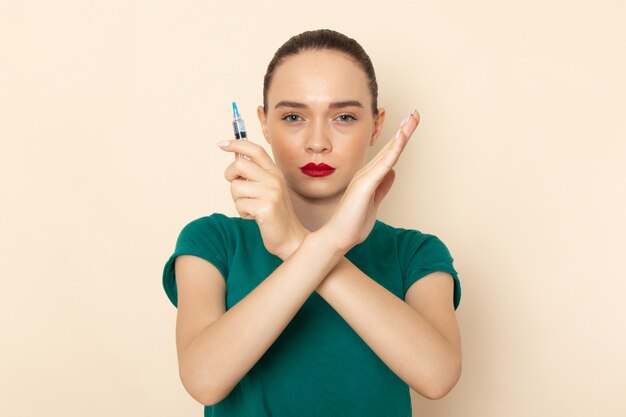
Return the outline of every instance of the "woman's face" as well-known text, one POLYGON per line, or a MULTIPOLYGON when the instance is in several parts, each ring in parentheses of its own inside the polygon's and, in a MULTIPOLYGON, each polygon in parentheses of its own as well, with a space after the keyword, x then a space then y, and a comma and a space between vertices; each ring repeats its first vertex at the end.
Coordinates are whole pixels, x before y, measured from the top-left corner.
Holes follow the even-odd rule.
POLYGON ((368 148, 374 144, 380 133, 385 113, 380 108, 378 116, 372 115, 372 99, 365 72, 354 62, 343 53, 327 50, 310 50, 288 58, 276 68, 267 96, 267 108, 265 112, 259 106, 258 113, 266 140, 270 143, 276 164, 283 173, 287 183, 295 193, 308 199, 327 199, 341 196, 355 173, 364 165, 368 148), (323 167, 306 168, 307 164, 325 164, 333 169, 323 167))

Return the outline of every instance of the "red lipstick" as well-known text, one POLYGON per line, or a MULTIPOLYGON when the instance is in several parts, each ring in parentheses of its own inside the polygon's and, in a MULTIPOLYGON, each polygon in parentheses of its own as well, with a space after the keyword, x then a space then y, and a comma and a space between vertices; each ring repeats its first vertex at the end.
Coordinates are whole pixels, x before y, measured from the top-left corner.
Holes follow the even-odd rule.
POLYGON ((321 177, 331 175, 336 169, 324 163, 316 164, 311 162, 300 168, 302 172, 306 175, 313 177, 321 177))

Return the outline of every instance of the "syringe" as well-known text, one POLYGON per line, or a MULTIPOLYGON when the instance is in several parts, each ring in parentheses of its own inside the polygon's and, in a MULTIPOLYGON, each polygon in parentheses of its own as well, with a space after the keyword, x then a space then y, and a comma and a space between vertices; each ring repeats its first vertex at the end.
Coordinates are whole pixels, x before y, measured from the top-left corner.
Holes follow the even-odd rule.
MULTIPOLYGON (((233 122, 232 122, 235 138, 238 140, 247 140, 246 138, 247 136, 245 124, 243 120, 240 116, 236 102, 232 101, 233 117, 233 122)), ((250 160, 248 156, 241 154, 237 154, 244 158, 250 160)))

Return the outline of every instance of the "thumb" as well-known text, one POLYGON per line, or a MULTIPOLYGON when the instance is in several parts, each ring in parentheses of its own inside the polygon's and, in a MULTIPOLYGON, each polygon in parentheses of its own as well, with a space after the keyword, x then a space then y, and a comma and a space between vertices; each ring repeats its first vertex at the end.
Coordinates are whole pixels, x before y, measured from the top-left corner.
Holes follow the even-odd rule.
POLYGON ((392 168, 385 176, 379 185, 375 192, 374 199, 374 205, 377 209, 381 202, 387 194, 391 187, 395 179, 395 172, 392 168))

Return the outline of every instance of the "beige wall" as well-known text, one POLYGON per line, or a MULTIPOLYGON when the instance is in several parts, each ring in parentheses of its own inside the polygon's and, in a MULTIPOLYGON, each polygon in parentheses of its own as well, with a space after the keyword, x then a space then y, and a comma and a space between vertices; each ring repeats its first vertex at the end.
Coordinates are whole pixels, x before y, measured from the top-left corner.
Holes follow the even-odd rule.
POLYGON ((229 101, 237 99, 253 140, 261 140, 253 110, 260 103, 263 72, 275 49, 289 37, 306 29, 332 27, 358 39, 369 52, 378 71, 382 104, 389 111, 385 137, 413 106, 419 110, 423 121, 397 168, 398 178, 379 216, 385 221, 438 235, 450 248, 464 288, 458 315, 463 334, 464 373, 457 387, 442 401, 426 401, 413 392, 415 416, 498 417, 624 415, 626 407, 623 396, 626 361, 624 244, 626 203, 626 131, 623 113, 626 109, 626 5, 621 0, 441 1, 386 1, 367 6, 362 0, 298 2, 241 2, 236 6, 208 1, 0 1, 0 169, 2 204, 0 241, 2 281, 0 364, 0 414, 8 416, 201 416, 201 406, 185 392, 178 378, 174 339, 175 311, 161 287, 161 271, 184 223, 215 211, 235 214, 222 173, 231 156, 216 150, 215 141, 231 137, 229 101))

